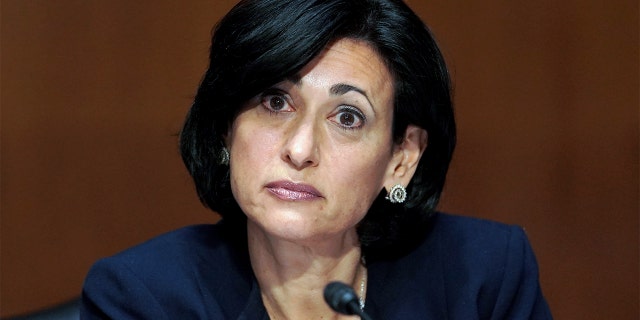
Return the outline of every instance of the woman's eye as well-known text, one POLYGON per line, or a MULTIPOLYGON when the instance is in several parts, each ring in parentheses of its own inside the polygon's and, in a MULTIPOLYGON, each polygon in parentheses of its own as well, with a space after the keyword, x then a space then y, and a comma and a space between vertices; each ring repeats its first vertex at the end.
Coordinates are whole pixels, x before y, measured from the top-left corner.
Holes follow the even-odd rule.
POLYGON ((365 121, 364 115, 357 109, 353 107, 343 107, 330 119, 342 127, 348 129, 357 129, 363 126, 365 121))
POLYGON ((270 111, 274 112, 278 112, 287 111, 288 105, 287 100, 285 96, 281 94, 266 94, 262 96, 262 105, 270 111))

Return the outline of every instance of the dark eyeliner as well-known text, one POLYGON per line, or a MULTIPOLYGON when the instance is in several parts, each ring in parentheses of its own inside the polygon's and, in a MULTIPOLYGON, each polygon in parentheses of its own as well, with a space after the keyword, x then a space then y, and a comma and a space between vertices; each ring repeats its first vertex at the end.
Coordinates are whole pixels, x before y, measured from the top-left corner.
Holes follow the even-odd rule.
POLYGON ((366 116, 356 107, 348 105, 343 105, 337 110, 337 114, 344 112, 349 113, 360 119, 361 124, 358 126, 354 127, 341 125, 338 120, 338 122, 337 123, 342 130, 348 131, 352 131, 361 129, 366 125, 367 121, 366 116))
POLYGON ((266 101, 266 98, 272 96, 278 96, 286 102, 284 103, 290 104, 288 97, 286 92, 277 88, 270 88, 265 90, 259 94, 259 102, 262 107, 267 110, 270 114, 275 115, 281 113, 281 111, 277 110, 273 110, 269 106, 265 105, 269 103, 269 101, 266 101))
POLYGON ((363 125, 366 123, 367 119, 363 112, 358 109, 358 108, 348 105, 344 105, 338 110, 343 111, 348 111, 352 112, 362 120, 363 125))

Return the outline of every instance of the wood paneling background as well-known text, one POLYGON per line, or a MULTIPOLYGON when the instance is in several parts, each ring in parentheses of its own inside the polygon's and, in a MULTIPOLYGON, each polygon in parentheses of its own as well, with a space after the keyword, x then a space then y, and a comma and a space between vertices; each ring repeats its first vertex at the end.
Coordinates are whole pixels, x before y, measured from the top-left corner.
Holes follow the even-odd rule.
MULTIPOLYGON (((236 1, 1 0, 1 59, 0 310, 3 317, 39 309, 78 296, 85 273, 94 260, 182 225, 215 221, 216 216, 201 207, 178 155, 176 136, 206 64, 211 27, 236 1)), ((522 225, 527 231, 539 259, 542 286, 556 319, 638 319, 639 131, 638 1, 615 0, 465 1, 412 1, 408 2, 431 26, 448 60, 455 83, 456 110, 459 126, 459 143, 441 208, 447 211, 522 225)))

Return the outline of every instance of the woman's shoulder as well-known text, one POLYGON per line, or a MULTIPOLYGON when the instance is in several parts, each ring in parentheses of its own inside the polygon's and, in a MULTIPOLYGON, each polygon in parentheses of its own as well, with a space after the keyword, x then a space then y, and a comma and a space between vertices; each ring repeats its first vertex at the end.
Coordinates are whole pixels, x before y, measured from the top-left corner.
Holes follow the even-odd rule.
POLYGON ((125 261, 129 264, 135 263, 138 264, 155 264, 165 261, 171 261, 174 259, 185 259, 192 255, 197 255, 202 251, 217 251, 224 250, 225 243, 222 239, 222 234, 219 225, 209 224, 187 226, 161 234, 107 258, 107 260, 118 261, 125 261))
POLYGON ((473 234, 475 230, 481 233, 488 231, 509 232, 508 230, 518 226, 511 225, 496 221, 475 217, 442 212, 437 212, 433 217, 434 226, 446 230, 466 231, 473 234))
POLYGON ((490 314, 497 318, 512 318, 551 319, 550 312, 540 289, 538 267, 534 252, 523 227, 481 219, 444 214, 439 214, 434 228, 439 255, 442 264, 443 278, 451 297, 473 294, 477 297, 475 309, 481 314, 490 314))
POLYGON ((382 267, 385 281, 381 288, 386 288, 386 300, 395 300, 392 292, 421 292, 421 298, 416 298, 414 307, 398 307, 388 314, 400 313, 402 309, 416 311, 421 302, 430 301, 424 312, 434 312, 434 318, 474 319, 479 318, 538 319, 551 319, 550 315, 539 286, 537 262, 524 230, 520 227, 483 219, 440 213, 433 216, 428 233, 418 247, 409 254, 382 267), (394 291, 388 288, 401 288, 394 291))
POLYGON ((524 261, 526 257, 527 263, 535 263, 530 245, 526 235, 522 227, 479 218, 437 212, 431 218, 428 229, 424 230, 424 236, 417 246, 409 253, 397 259, 388 262, 397 266, 412 266, 416 268, 427 268, 431 270, 437 270, 442 269, 446 278, 453 270, 457 270, 457 277, 462 271, 470 277, 486 280, 494 279, 498 281, 502 271, 510 261, 524 261))
POLYGON ((509 239, 515 236, 520 238, 524 236, 524 232, 522 227, 485 219, 439 212, 433 217, 431 233, 435 234, 441 242, 444 240, 445 244, 458 245, 462 245, 463 247, 470 246, 474 247, 483 246, 489 247, 496 246, 500 247, 508 243, 509 239))
POLYGON ((205 313, 224 314, 229 311, 225 307, 215 308, 222 300, 230 300, 229 305, 235 308, 244 298, 233 297, 227 298, 219 294, 221 288, 231 288, 241 297, 247 296, 252 284, 247 254, 233 248, 234 244, 226 240, 227 231, 219 224, 213 225, 197 225, 185 227, 160 235, 115 255, 101 259, 94 264, 86 277, 83 289, 82 314, 108 314, 113 318, 129 318, 124 312, 139 312, 132 318, 164 318, 168 315, 195 313, 192 318, 201 318, 205 313))
POLYGON ((108 264, 112 266, 121 266, 133 271, 139 271, 142 275, 157 272, 172 272, 171 268, 180 268, 187 269, 192 267, 197 262, 203 265, 226 267, 243 259, 243 250, 238 250, 233 246, 242 245, 233 241, 227 228, 223 222, 215 224, 206 224, 186 226, 157 236, 114 255, 100 260, 96 264, 108 264))
POLYGON ((190 266, 206 252, 224 251, 224 243, 220 241, 218 227, 214 225, 195 225, 185 227, 156 236, 116 254, 99 259, 92 267, 88 274, 85 286, 91 284, 97 280, 107 281, 115 277, 123 277, 136 278, 144 282, 153 283, 152 277, 169 276, 175 278, 189 272, 190 266))
POLYGON ((442 262, 446 264, 470 266, 470 270, 474 272, 481 272, 484 268, 487 272, 495 273, 497 267, 502 267, 516 256, 524 260, 524 255, 532 251, 525 232, 522 227, 479 218, 462 216, 443 213, 439 213, 434 216, 432 229, 423 246, 436 246, 442 262))

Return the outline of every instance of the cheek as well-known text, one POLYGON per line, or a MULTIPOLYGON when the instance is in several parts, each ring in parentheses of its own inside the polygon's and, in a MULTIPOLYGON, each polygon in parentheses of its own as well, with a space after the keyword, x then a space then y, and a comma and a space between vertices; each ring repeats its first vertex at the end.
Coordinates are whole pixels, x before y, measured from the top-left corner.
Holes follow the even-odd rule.
POLYGON ((247 162, 258 162, 262 161, 275 152, 278 138, 278 134, 272 130, 270 130, 254 125, 249 121, 238 121, 233 129, 230 144, 231 157, 237 165, 247 162))
POLYGON ((232 189, 237 196, 243 193, 237 193, 238 190, 253 190, 259 187, 260 181, 269 166, 272 159, 277 156, 276 145, 276 135, 266 130, 262 130, 258 127, 248 125, 245 123, 234 127, 229 143, 230 155, 230 175, 232 189))
POLYGON ((326 175, 338 179, 335 183, 341 186, 339 196, 348 202, 360 203, 366 208, 375 198, 383 187, 385 177, 387 169, 391 156, 387 156, 388 150, 367 148, 367 152, 361 149, 351 152, 344 152, 339 155, 340 159, 336 161, 331 174, 326 175))

